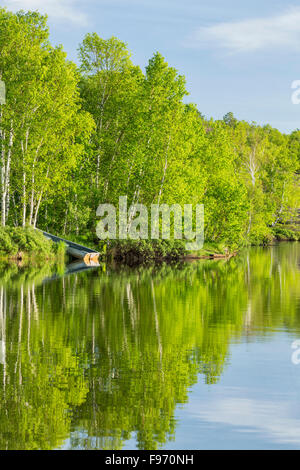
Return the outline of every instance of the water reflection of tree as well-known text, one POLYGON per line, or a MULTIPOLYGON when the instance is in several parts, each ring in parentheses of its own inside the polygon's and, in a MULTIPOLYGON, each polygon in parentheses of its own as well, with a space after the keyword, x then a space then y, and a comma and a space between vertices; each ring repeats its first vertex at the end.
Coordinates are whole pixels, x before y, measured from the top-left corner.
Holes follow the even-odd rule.
POLYGON ((271 328, 284 327, 299 331, 299 306, 296 301, 297 283, 300 277, 297 268, 298 244, 286 250, 253 250, 249 258, 242 256, 229 262, 208 262, 177 269, 165 266, 158 270, 150 269, 103 273, 97 272, 71 276, 46 284, 32 275, 19 282, 16 274, 13 281, 3 280, 0 289, 1 380, 0 389, 0 448, 53 448, 58 446, 71 434, 71 446, 87 448, 122 448, 124 441, 135 435, 139 448, 156 449, 175 435, 174 409, 178 404, 187 402, 189 388, 196 382, 200 371, 206 383, 214 384, 220 376, 228 358, 230 342, 244 334, 250 336, 257 333, 263 334, 271 328))

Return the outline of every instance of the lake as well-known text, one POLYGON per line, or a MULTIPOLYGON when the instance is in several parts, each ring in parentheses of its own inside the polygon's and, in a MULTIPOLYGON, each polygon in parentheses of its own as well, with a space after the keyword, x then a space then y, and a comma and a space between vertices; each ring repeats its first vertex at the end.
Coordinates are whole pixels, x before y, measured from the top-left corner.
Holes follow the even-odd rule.
POLYGON ((77 267, 71 266, 67 275, 61 267, 55 274, 48 267, 29 269, 7 266, 0 269, 0 449, 300 449, 300 365, 300 288, 300 243, 282 243, 271 247, 252 248, 229 260, 203 261, 173 266, 126 268, 105 265, 80 272, 71 272, 77 267))

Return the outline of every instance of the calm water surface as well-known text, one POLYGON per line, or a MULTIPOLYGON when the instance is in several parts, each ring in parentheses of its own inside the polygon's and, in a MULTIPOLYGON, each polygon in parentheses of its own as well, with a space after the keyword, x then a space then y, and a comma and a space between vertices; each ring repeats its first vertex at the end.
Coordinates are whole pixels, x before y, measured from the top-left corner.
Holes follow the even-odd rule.
POLYGON ((300 338, 300 243, 287 243, 268 248, 254 248, 230 261, 206 261, 177 267, 163 266, 159 268, 119 269, 104 267, 63 276, 52 276, 46 265, 43 269, 30 270, 7 267, 0 267, 0 449, 7 449, 191 449, 245 449, 300 448, 300 366, 292 363, 292 354, 300 358, 291 345, 300 338))

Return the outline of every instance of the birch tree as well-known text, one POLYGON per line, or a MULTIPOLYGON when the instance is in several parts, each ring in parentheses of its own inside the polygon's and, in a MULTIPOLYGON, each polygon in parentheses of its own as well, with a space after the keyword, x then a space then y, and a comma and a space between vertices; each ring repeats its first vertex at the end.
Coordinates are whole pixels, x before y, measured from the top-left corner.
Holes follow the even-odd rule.
POLYGON ((75 65, 66 60, 66 56, 61 47, 54 48, 49 44, 46 18, 36 13, 22 13, 12 14, 0 9, 0 74, 6 84, 7 96, 5 108, 1 112, 1 222, 3 226, 9 221, 36 226, 41 205, 45 196, 62 188, 65 180, 83 149, 80 139, 89 133, 93 125, 92 119, 84 112, 80 112, 80 100, 78 86, 79 76, 75 65))

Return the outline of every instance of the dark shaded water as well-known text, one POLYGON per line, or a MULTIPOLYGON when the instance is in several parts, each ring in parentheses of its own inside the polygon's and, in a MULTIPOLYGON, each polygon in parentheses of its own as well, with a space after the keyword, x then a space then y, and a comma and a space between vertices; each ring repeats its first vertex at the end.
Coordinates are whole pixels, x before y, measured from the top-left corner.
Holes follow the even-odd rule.
POLYGON ((267 248, 255 248, 230 261, 206 261, 180 267, 142 268, 135 270, 101 268, 52 280, 46 266, 42 271, 17 270, 16 266, 0 270, 0 449, 52 449, 56 448, 141 449, 171 448, 177 449, 246 448, 300 448, 300 365, 292 363, 292 356, 300 357, 291 346, 300 336, 300 253, 299 242, 267 248))

